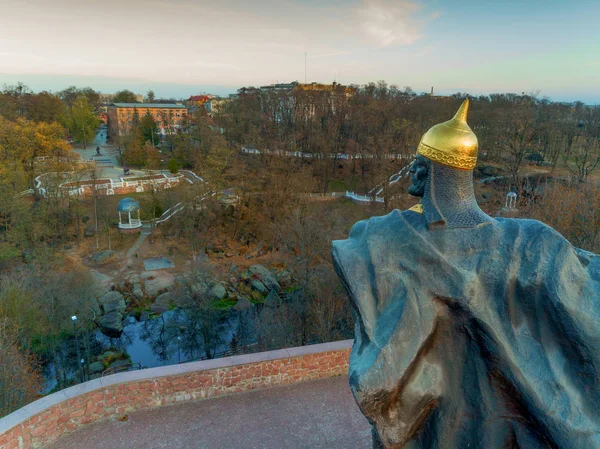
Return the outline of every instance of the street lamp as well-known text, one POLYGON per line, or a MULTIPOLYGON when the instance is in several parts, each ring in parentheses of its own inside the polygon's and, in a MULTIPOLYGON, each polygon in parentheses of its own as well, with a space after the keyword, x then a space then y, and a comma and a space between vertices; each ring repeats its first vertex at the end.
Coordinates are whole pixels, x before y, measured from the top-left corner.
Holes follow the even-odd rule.
MULTIPOLYGON (((75 342, 76 346, 77 358, 78 361, 82 360, 80 356, 80 350, 78 341, 77 328, 76 324, 78 319, 76 315, 72 315, 71 319, 73 323, 75 342)), ((78 366, 80 377, 81 382, 84 382, 82 367, 82 363, 78 363, 79 366, 78 366)))

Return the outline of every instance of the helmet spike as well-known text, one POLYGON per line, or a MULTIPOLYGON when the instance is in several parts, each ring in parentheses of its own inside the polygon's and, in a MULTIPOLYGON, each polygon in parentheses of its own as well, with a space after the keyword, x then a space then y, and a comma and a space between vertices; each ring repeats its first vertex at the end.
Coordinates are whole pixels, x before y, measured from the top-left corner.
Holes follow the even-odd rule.
POLYGON ((461 105, 453 118, 453 120, 459 121, 460 122, 467 123, 467 118, 469 106, 469 98, 465 99, 461 105))

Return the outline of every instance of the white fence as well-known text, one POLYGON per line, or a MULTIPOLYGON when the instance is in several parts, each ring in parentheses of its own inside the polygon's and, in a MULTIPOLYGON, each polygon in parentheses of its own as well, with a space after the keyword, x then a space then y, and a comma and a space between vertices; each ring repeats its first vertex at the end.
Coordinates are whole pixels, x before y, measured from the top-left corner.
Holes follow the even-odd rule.
POLYGON ((186 173, 195 179, 201 182, 206 182, 203 178, 194 173, 193 171, 189 170, 180 170, 180 172, 186 173))
POLYGON ((313 199, 327 199, 343 197, 345 196, 345 192, 331 192, 329 193, 309 193, 304 195, 307 197, 313 199))
POLYGON ((388 154, 376 155, 369 153, 354 154, 338 153, 306 153, 299 151, 292 151, 274 150, 266 149, 260 150, 253 148, 241 147, 241 152, 245 154, 252 154, 256 155, 265 154, 269 154, 289 157, 312 158, 322 159, 325 158, 331 158, 347 160, 374 159, 372 158, 383 159, 411 159, 414 157, 414 153, 400 154, 388 154))
MULTIPOLYGON (((58 186, 59 195, 65 195, 72 196, 85 194, 85 188, 100 190, 112 190, 114 195, 114 189, 126 187, 134 187, 138 188, 147 185, 160 185, 165 184, 165 188, 170 188, 172 183, 177 184, 186 178, 183 174, 171 175, 170 173, 166 174, 161 171, 155 171, 155 174, 159 174, 163 177, 152 179, 146 176, 141 179, 131 180, 127 180, 127 178, 117 178, 120 180, 108 179, 104 183, 96 184, 90 179, 78 181, 70 181, 64 182, 58 186), (73 182, 77 182, 77 186, 67 186, 73 182)), ((40 194, 44 197, 48 195, 48 190, 42 187, 42 178, 52 174, 63 175, 63 177, 74 172, 56 173, 49 172, 35 177, 36 188, 40 194)), ((203 179, 191 171, 185 170, 189 175, 202 182, 206 182, 203 179)), ((33 189, 28 189, 18 195, 30 195, 34 193, 33 189)))
POLYGON ((70 187, 65 185, 69 183, 60 184, 59 188, 65 193, 71 196, 84 194, 86 187, 97 190, 112 190, 114 195, 114 188, 135 187, 137 191, 143 191, 143 185, 161 185, 166 184, 167 189, 173 183, 178 183, 185 177, 182 174, 173 176, 169 176, 162 174, 163 178, 149 179, 140 179, 131 181, 121 178, 119 182, 111 179, 104 183, 98 184, 94 184, 92 183, 86 184, 86 181, 81 181, 78 187, 70 187))
POLYGON ((346 191, 345 196, 346 197, 359 202, 370 202, 368 203, 374 202, 383 203, 385 198, 377 196, 373 197, 364 195, 359 195, 354 192, 352 192, 346 191))
POLYGON ((162 223, 168 220, 173 216, 182 210, 186 206, 180 202, 171 208, 167 209, 161 216, 161 217, 157 219, 155 223, 158 224, 162 223))

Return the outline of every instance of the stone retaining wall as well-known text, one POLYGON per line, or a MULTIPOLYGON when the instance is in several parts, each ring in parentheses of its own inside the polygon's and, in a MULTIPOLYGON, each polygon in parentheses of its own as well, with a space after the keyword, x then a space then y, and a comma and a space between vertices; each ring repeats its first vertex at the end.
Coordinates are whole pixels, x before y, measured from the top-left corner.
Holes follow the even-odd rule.
POLYGON ((278 385, 347 374, 349 357, 352 340, 272 351, 142 370, 112 375, 80 384, 47 396, 24 407, 0 420, 0 449, 36 449, 55 441, 63 435, 87 424, 109 418, 117 418, 135 410, 148 409, 174 403, 208 398, 278 385))

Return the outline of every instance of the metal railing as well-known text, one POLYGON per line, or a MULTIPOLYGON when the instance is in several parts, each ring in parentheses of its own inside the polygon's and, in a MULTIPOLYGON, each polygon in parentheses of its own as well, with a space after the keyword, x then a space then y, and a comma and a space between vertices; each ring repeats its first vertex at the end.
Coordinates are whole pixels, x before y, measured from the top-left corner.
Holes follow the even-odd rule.
POLYGON ((258 347, 258 343, 253 343, 253 344, 242 346, 234 349, 230 349, 214 353, 211 358, 205 355, 199 358, 186 360, 179 363, 187 363, 193 361, 199 361, 213 359, 228 357, 243 354, 248 354, 254 352, 252 349, 258 347))
POLYGON ((374 202, 383 203, 385 198, 377 196, 373 197, 364 195, 359 195, 354 192, 352 192, 346 191, 346 192, 345 196, 355 201, 362 202, 374 202))
POLYGON ((122 372, 126 372, 135 370, 139 370, 145 368, 141 363, 132 363, 130 364, 124 364, 111 367, 105 370, 101 373, 100 377, 104 377, 106 375, 110 375, 122 372))

